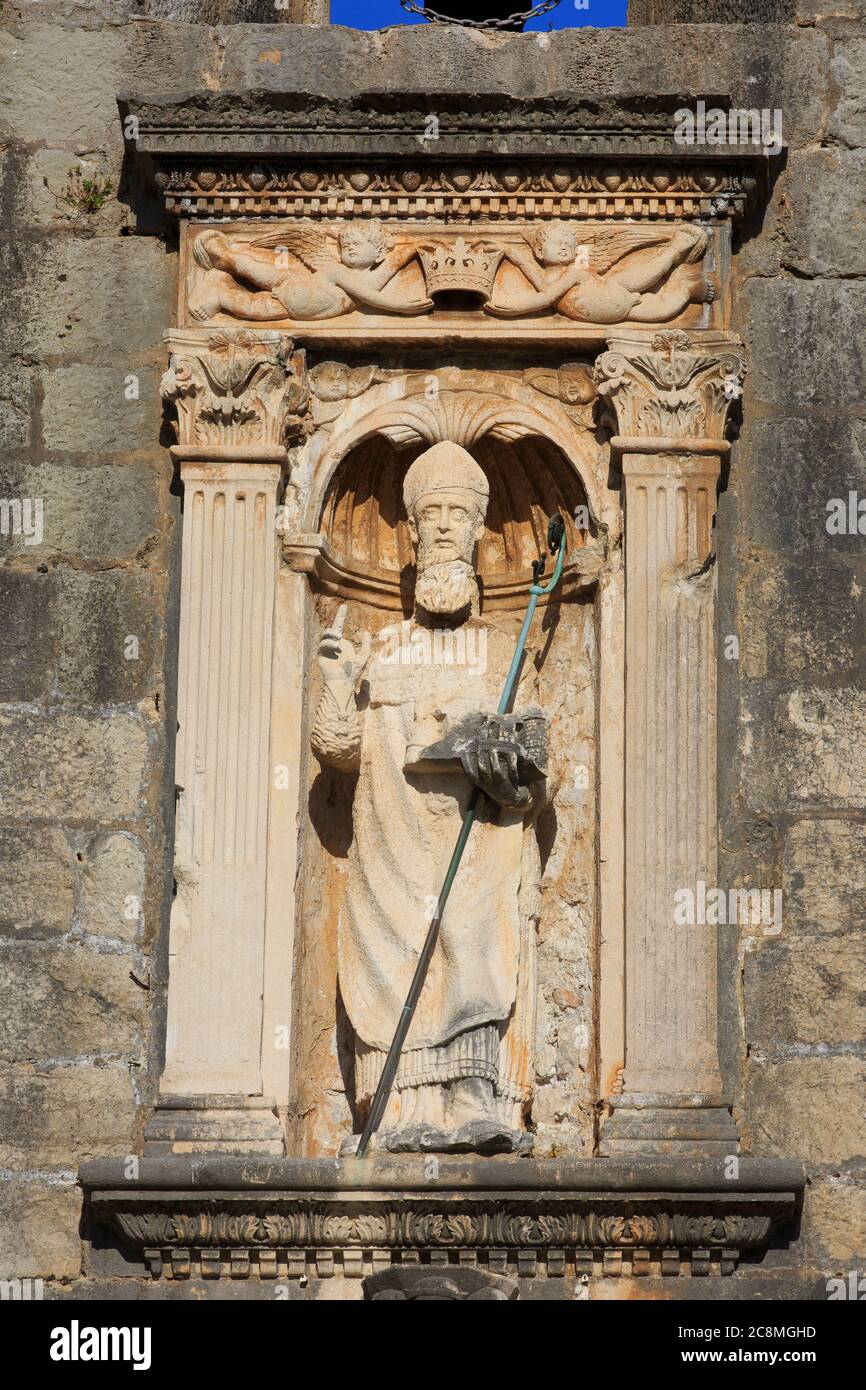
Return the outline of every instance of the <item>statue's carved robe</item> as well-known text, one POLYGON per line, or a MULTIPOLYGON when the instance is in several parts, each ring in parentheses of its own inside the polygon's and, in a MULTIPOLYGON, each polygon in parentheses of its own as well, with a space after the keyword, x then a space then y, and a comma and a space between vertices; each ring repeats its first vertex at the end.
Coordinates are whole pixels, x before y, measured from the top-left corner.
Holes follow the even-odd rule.
MULTIPOLYGON (((360 742, 347 887, 338 933, 338 963, 341 994, 358 1040, 357 1100, 364 1100, 377 1079, 411 981, 473 787, 463 770, 415 774, 410 765, 423 748, 444 736, 453 722, 472 710, 495 712, 514 650, 516 632, 473 619, 462 628, 468 659, 460 664, 407 663, 405 633, 400 653, 377 655, 366 670, 368 701, 346 719, 346 736, 360 742)), ((458 1039, 449 1055, 459 1056, 459 1035, 492 1024, 493 1079, 503 1100, 518 1105, 530 1096, 535 1020, 535 951, 539 864, 533 820, 539 797, 530 808, 499 807, 484 800, 471 833, 442 920, 439 939, 408 1036, 401 1070, 405 1085, 433 1079, 436 1063, 428 1051, 458 1039)), ((518 710, 532 704, 536 675, 528 650, 514 706, 518 710)), ((432 634, 413 625, 422 653, 432 634)), ((318 753, 324 740, 314 730, 313 745, 318 753)), ((332 722, 330 744, 341 742, 332 722)), ((480 1067, 468 1067, 468 1074, 484 1074, 480 1067)))

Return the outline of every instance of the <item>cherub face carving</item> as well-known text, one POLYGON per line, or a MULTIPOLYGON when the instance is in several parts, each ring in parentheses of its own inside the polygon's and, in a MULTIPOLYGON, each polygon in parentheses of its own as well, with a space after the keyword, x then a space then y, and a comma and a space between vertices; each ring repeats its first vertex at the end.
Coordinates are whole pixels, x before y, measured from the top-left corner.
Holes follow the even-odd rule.
POLYGON ((577 251, 577 241, 575 231, 563 223, 553 223, 540 229, 535 238, 534 249, 538 260, 544 265, 567 265, 574 262, 577 251))
POLYGON ((341 231, 339 236, 340 258, 345 266, 355 269, 369 269, 381 262, 386 254, 388 244, 386 235, 378 224, 368 224, 348 227, 341 231))

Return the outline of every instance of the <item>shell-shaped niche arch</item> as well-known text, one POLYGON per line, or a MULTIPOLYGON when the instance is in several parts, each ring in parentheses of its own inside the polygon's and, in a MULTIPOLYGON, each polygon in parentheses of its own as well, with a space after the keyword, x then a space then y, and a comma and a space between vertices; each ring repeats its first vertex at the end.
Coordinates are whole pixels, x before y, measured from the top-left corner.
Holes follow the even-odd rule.
MULTIPOLYGON (((401 432, 390 429, 361 440, 347 452, 334 473, 324 501, 319 528, 327 547, 326 587, 329 591, 366 597, 380 606, 410 608, 414 577, 413 553, 402 496, 403 478, 412 461, 433 441, 420 438, 417 429, 401 432)), ((512 607, 524 605, 533 562, 546 548, 547 519, 557 510, 564 518, 569 556, 587 540, 588 501, 579 477, 557 446, 538 434, 506 439, 489 430, 465 444, 489 478, 490 498, 484 532, 479 543, 476 563, 485 606, 512 607)))

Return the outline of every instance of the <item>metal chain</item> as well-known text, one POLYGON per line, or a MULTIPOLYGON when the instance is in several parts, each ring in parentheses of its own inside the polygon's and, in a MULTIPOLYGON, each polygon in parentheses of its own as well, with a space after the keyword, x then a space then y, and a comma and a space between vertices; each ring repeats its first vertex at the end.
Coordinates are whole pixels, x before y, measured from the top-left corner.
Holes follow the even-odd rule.
POLYGON ((442 14, 423 4, 419 5, 413 0, 400 0, 401 5, 407 12, 420 15, 432 23, 450 24, 482 29, 509 28, 519 21, 523 23, 547 13, 559 6, 560 0, 543 0, 527 11, 515 13, 503 19, 470 20, 442 14))

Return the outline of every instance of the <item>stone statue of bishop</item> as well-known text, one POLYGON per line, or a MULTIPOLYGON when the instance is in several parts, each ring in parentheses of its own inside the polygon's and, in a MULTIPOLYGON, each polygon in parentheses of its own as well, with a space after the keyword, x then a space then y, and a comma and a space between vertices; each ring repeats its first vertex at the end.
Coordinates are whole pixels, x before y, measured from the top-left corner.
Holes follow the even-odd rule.
MULTIPOLYGON (((406 472, 403 495, 417 562, 411 649, 374 655, 366 633, 356 645, 344 638, 345 606, 320 641, 318 662, 325 682, 312 731, 312 749, 321 763, 357 773, 346 894, 337 932, 340 991, 355 1034, 355 1096, 362 1116, 372 1099, 472 791, 478 785, 484 794, 441 924, 439 939, 399 1066, 394 1090, 377 1139, 389 1151, 528 1152, 532 1138, 525 1128, 534 1072, 536 983, 535 948, 540 869, 535 823, 544 798, 544 779, 519 786, 516 743, 483 737, 453 761, 431 762, 424 753, 469 716, 494 714, 514 650, 516 627, 482 619, 474 560, 489 501, 487 476, 466 450, 447 440, 423 452, 406 472), (356 691, 365 675, 363 708, 356 691)), ((522 709, 533 696, 537 672, 528 648, 514 704, 522 709)))

